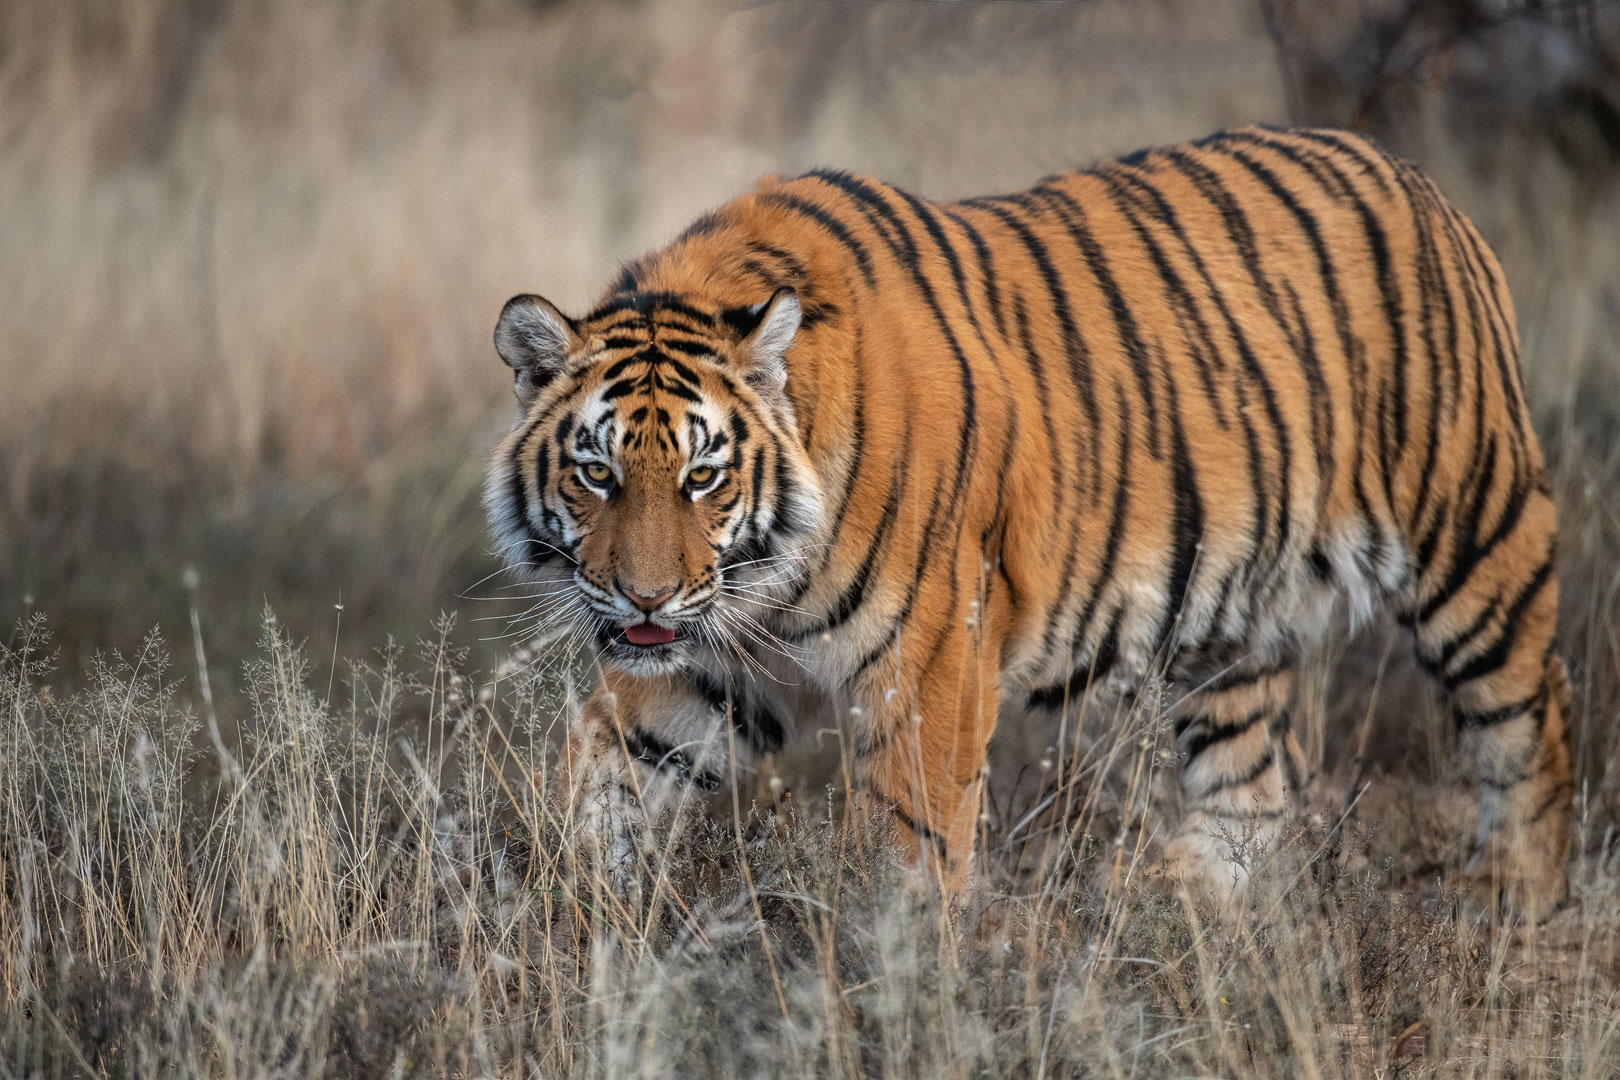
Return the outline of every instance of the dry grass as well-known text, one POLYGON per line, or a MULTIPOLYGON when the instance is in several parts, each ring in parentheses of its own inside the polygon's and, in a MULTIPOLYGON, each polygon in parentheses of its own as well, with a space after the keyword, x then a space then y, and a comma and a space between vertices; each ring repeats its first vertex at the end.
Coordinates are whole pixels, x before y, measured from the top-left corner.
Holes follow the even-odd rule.
POLYGON ((182 704, 160 641, 99 662, 71 695, 48 691, 40 626, 30 623, 5 656, 0 701, 0 870, 6 887, 0 933, 0 1076, 785 1075, 1609 1076, 1620 1064, 1620 867, 1615 863, 1613 797, 1582 793, 1574 905, 1535 930, 1478 919, 1452 887, 1459 859, 1448 788, 1425 793, 1406 779, 1374 781, 1343 826, 1331 805, 1265 860, 1248 912, 1232 923, 1164 896, 1145 882, 1173 761, 1152 687, 1129 709, 1089 716, 1019 763, 1001 748, 979 883, 949 904, 895 867, 841 812, 839 775, 769 805, 744 778, 740 826, 721 815, 681 836, 649 836, 643 888, 627 901, 604 888, 587 838, 567 813, 554 728, 574 712, 564 672, 519 654, 502 673, 466 676, 448 625, 414 657, 387 654, 328 688, 272 619, 244 678, 242 724, 221 740, 213 713, 182 704))
POLYGON ((115 7, 18 0, 0 20, 0 617, 15 624, 0 655, 0 1077, 114 1076, 1614 1076, 1620 1065, 1620 624, 1620 253, 1620 204, 1614 15, 1591 9, 1568 27, 1512 24, 1458 38, 1356 36, 1342 15, 1387 5, 1274 3, 1290 58, 1286 78, 1258 4, 763 4, 729 14, 712 5, 415 0, 412 4, 134 0, 115 7), (648 879, 629 901, 607 894, 561 792, 560 740, 585 673, 495 639, 460 596, 492 569, 475 496, 484 453, 511 407, 487 331, 506 295, 534 287, 577 309, 612 268, 762 173, 826 162, 866 169, 941 195, 1000 189, 1099 155, 1253 119, 1286 120, 1289 108, 1311 120, 1361 119, 1439 178, 1501 252, 1520 306, 1527 376, 1563 512, 1564 645, 1580 694, 1575 904, 1536 930, 1477 920, 1455 888, 1466 818, 1433 699, 1388 630, 1319 658, 1305 698, 1305 728, 1326 775, 1312 816, 1270 861, 1240 922, 1224 923, 1143 885, 1173 804, 1173 769, 1154 686, 1125 709, 998 735, 980 881, 949 905, 892 866, 845 817, 834 735, 778 764, 794 793, 778 803, 761 777, 742 777, 741 814, 649 841, 648 879))

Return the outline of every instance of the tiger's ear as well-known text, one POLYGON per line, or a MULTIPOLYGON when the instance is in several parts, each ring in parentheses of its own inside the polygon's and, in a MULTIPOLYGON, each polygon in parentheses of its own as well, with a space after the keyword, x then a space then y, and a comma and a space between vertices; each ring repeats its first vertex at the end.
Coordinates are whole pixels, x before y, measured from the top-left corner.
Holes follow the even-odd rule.
POLYGON ((561 371, 569 355, 581 347, 582 342, 572 321, 548 301, 536 295, 522 294, 512 298, 502 308, 494 334, 495 347, 502 360, 515 371, 515 391, 521 404, 526 407, 534 402, 541 388, 561 371))
POLYGON ((789 287, 778 288, 770 299, 748 310, 759 320, 743 339, 741 350, 746 363, 745 378, 756 389, 769 393, 780 393, 785 389, 787 374, 784 357, 800 325, 802 313, 801 304, 795 291, 789 287))

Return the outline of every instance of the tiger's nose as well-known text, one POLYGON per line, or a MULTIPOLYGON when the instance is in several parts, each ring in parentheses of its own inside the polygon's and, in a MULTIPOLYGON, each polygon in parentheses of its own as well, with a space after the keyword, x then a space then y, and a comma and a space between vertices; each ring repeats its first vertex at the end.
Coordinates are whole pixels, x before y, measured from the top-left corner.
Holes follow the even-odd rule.
POLYGON ((629 599, 633 605, 643 612, 652 613, 679 590, 675 587, 670 587, 659 590, 650 595, 642 593, 635 588, 621 583, 620 590, 629 599))

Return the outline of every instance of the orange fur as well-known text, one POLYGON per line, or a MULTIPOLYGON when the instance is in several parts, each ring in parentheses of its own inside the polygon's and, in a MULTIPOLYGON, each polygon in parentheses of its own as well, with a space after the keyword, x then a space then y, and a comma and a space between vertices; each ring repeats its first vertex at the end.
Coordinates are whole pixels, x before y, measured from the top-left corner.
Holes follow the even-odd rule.
MULTIPOLYGON (((754 751, 773 748, 803 708, 834 708, 848 725, 860 781, 954 881, 970 861, 986 746, 1000 715, 1065 706, 1091 687, 1120 691, 1157 666, 1188 692, 1177 716, 1194 810, 1169 852, 1179 872, 1225 887, 1216 824, 1285 815, 1303 778, 1287 717, 1297 651, 1343 611, 1356 620, 1385 605, 1414 627, 1420 656, 1450 693, 1485 795, 1480 851, 1513 900, 1543 911, 1560 897, 1570 798, 1562 666, 1553 652, 1555 519, 1521 388, 1513 314, 1498 265, 1473 228, 1419 173, 1352 134, 1247 128, 1049 178, 1026 193, 930 203, 875 180, 828 172, 765 182, 626 269, 594 312, 566 323, 566 344, 535 360, 522 344, 502 346, 530 403, 491 471, 490 506, 502 540, 535 577, 611 593, 626 573, 684 582, 744 581, 706 603, 746 610, 753 625, 674 646, 666 664, 616 644, 615 596, 581 616, 620 665, 593 707, 597 790, 626 791, 627 770, 672 787, 724 774, 728 723, 754 751), (677 433, 692 399, 740 419, 751 451, 724 470, 725 490, 773 521, 748 543, 774 577, 726 567, 746 528, 674 493, 691 450, 677 433), (623 487, 590 496, 556 448, 599 415, 626 475, 623 487), (765 303, 785 288, 803 312, 772 383, 765 303), (657 456, 641 448, 660 408, 671 418, 657 456), (601 725, 635 734, 628 760, 601 725)), ((698 635, 720 617, 696 600, 670 617, 698 635)))

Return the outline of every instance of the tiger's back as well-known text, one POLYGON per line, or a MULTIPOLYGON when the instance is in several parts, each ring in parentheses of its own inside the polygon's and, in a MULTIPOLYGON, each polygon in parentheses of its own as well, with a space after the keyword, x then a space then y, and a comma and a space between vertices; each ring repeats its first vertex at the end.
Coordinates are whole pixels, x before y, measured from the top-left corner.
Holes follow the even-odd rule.
MULTIPOLYGON (((1340 609, 1359 619, 1386 605, 1414 628, 1420 657, 1448 690, 1486 796, 1482 849, 1514 883, 1533 877, 1525 851, 1564 849, 1569 798, 1562 669, 1552 652, 1554 515, 1522 391, 1512 310, 1498 265, 1472 226, 1412 167, 1343 132, 1243 129, 1061 175, 1018 194, 934 204, 877 181, 828 170, 765 185, 702 220, 669 247, 628 267, 587 327, 642 299, 650 342, 678 342, 787 287, 803 309, 786 361, 786 402, 797 445, 812 464, 823 513, 796 539, 757 529, 748 555, 796 560, 761 619, 855 726, 858 766, 867 785, 956 874, 969 857, 984 750, 999 711, 1066 707, 1095 683, 1126 687, 1157 666, 1189 691, 1177 717, 1193 809, 1169 855, 1184 873, 1220 880, 1222 819, 1282 817, 1305 771, 1288 723, 1294 662, 1340 609)), ((760 455, 755 496, 769 503, 774 473, 760 455)), ((628 683, 615 692, 620 727, 637 691, 628 683)), ((769 698, 752 680, 739 699, 769 698)))

